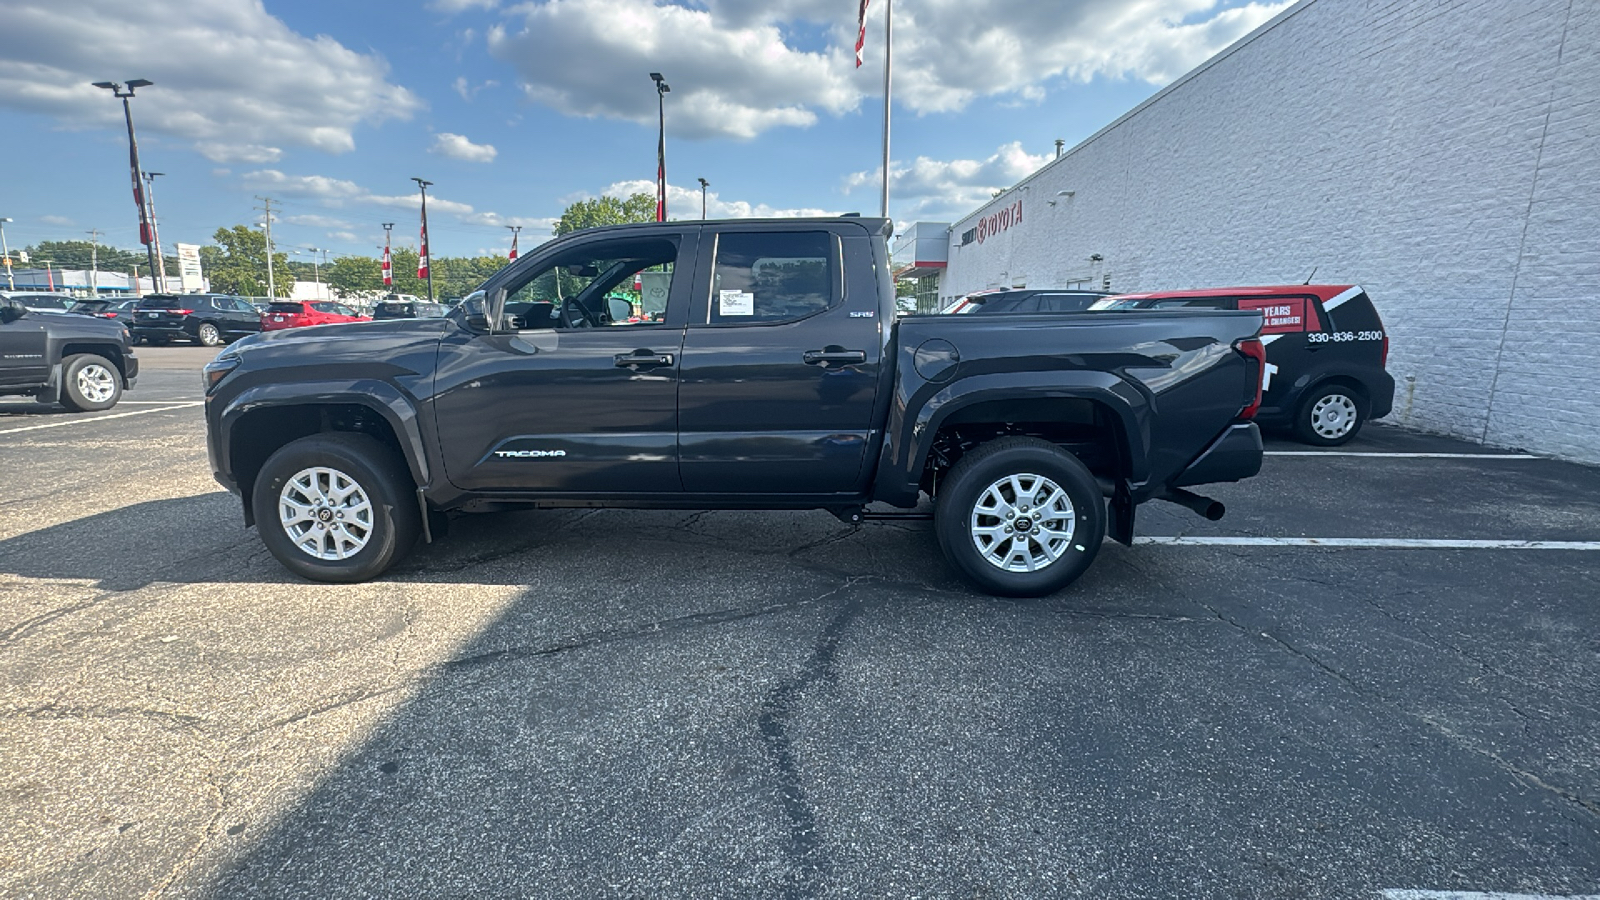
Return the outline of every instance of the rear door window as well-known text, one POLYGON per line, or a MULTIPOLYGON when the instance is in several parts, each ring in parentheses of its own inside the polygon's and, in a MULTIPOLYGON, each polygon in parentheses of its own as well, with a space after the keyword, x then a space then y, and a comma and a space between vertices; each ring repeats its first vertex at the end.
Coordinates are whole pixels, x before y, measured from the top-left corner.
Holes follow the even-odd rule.
POLYGON ((804 232, 724 232, 718 237, 707 324, 738 325, 793 321, 821 312, 842 301, 834 237, 826 231, 804 232))

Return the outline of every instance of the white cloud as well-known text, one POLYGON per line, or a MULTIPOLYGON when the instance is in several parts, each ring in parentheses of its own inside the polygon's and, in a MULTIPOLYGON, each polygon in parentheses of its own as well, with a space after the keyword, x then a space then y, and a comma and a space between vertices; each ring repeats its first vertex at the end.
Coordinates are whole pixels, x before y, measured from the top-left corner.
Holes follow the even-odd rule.
MULTIPOLYGON (((717 193, 708 190, 706 196, 706 214, 708 218, 782 218, 828 216, 838 215, 838 212, 815 208, 780 208, 763 203, 723 200, 717 193)), ((670 219, 699 219, 701 207, 701 193, 698 185, 691 187, 679 187, 668 182, 668 215, 670 219)), ((631 180, 613 183, 600 191, 600 195, 625 199, 639 193, 655 196, 655 182, 646 180, 631 180)), ((567 203, 587 197, 580 195, 566 199, 567 203)))
POLYGON ((437 134, 433 145, 429 148, 429 152, 460 160, 472 162, 493 162, 498 152, 491 144, 476 144, 463 135, 444 132, 437 134))
POLYGON ((498 86, 499 82, 493 79, 487 80, 481 84, 473 86, 464 76, 458 76, 452 84, 452 88, 467 102, 471 102, 480 91, 498 86))
POLYGON ((816 109, 843 114, 860 101, 840 50, 824 55, 790 47, 776 22, 759 22, 739 27, 722 27, 712 11, 644 0, 555 0, 549 3, 517 7, 518 21, 511 26, 495 25, 487 35, 491 54, 516 66, 528 96, 567 114, 654 122, 658 111, 648 71, 664 72, 673 91, 667 96, 673 132, 680 136, 748 138, 776 126, 808 126, 816 120, 816 109), (618 72, 637 72, 637 78, 618 78, 618 72))
POLYGON ((256 164, 272 163, 281 160, 283 153, 282 148, 250 144, 236 144, 223 142, 203 141, 195 144, 195 149, 212 162, 238 162, 256 164))
POLYGON ((298 214, 274 218, 289 224, 327 228, 348 229, 354 227, 351 223, 342 219, 316 214, 298 214))
POLYGON ((289 145, 339 154, 354 149, 356 127, 410 116, 423 105, 410 91, 388 82, 388 65, 378 56, 354 52, 329 36, 302 36, 266 12, 260 0, 146 0, 131 14, 125 0, 76 0, 70 3, 36 3, 8 8, 0 35, 0 106, 47 115, 72 128, 121 128, 122 110, 106 91, 92 87, 90 82, 132 76, 154 81, 132 101, 139 130, 194 141, 198 150, 214 162, 275 162, 289 145))
MULTIPOLYGON (((937 160, 920 156, 910 163, 891 163, 890 200, 896 219, 949 218, 967 213, 991 199, 995 191, 1009 188, 1050 161, 1052 153, 1035 155, 1027 153, 1017 141, 998 147, 994 154, 983 160, 937 160)), ((862 188, 880 189, 881 167, 848 175, 845 186, 847 193, 862 188)))
POLYGON ((506 216, 491 212, 483 212, 462 216, 462 222, 489 227, 521 226, 525 231, 535 233, 548 233, 553 229, 557 220, 553 218, 506 216))
MULTIPOLYGON (((371 205, 400 209, 420 209, 420 194, 382 195, 374 193, 352 181, 317 175, 303 176, 286 174, 278 170, 265 169, 246 173, 242 177, 243 186, 255 191, 268 192, 281 196, 305 198, 317 201, 326 207, 342 208, 354 205, 371 205)), ((428 199, 429 213, 447 213, 463 219, 475 213, 474 207, 469 204, 445 199, 430 195, 428 199)))
POLYGON ((40 221, 46 224, 65 227, 76 225, 75 221, 67 217, 55 215, 45 215, 40 217, 40 221))
POLYGON ((345 230, 327 232, 328 237, 336 240, 348 242, 356 242, 361 238, 353 232, 345 230))
MULTIPOLYGON (((807 127, 821 114, 843 115, 881 89, 882 3, 869 12, 867 66, 855 70, 853 5, 833 0, 776 0, 755 5, 744 0, 704 0, 691 6, 667 0, 552 0, 515 6, 487 33, 490 53, 516 67, 528 97, 569 115, 653 123, 658 112, 645 73, 660 70, 674 89, 667 97, 669 128, 677 136, 749 138, 775 127, 807 127), (640 72, 636 78, 618 78, 617 72, 640 72)), ((1219 11, 1219 0, 926 0, 898 7, 895 20, 896 102, 920 114, 958 110, 982 97, 998 97, 1004 102, 1037 103, 1057 79, 1134 78, 1157 84, 1169 82, 1290 5, 1292 0, 1267 0, 1219 11)))
POLYGON ((431 10, 449 15, 457 14, 473 8, 484 9, 491 9, 498 5, 498 0, 431 0, 426 5, 431 10))

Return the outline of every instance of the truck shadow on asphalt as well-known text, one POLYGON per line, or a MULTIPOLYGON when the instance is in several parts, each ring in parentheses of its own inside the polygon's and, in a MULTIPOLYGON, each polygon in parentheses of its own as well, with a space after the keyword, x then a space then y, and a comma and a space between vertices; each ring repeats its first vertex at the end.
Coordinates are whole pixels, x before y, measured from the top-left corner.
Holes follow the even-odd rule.
MULTIPOLYGON (((726 512, 619 510, 537 510, 460 516, 433 544, 420 543, 379 582, 412 583, 526 585, 539 579, 549 560, 571 556, 603 562, 624 580, 648 577, 650 563, 635 558, 638 548, 664 544, 680 548, 701 548, 756 560, 766 557, 785 558, 831 571, 865 573, 957 591, 966 591, 939 556, 929 522, 879 523, 849 527, 823 512, 726 512)), ((264 548, 255 529, 243 526, 237 498, 222 491, 179 498, 141 502, 0 539, 0 572, 38 579, 90 580, 99 590, 136 591, 153 583, 308 584, 284 569, 264 548)))

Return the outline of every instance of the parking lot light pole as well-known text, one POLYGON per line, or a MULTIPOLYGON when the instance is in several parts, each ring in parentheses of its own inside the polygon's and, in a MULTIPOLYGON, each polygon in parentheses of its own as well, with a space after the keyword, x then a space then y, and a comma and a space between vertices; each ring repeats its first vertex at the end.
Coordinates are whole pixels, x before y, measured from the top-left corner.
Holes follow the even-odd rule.
POLYGON ((154 83, 145 79, 131 79, 125 85, 115 82, 95 82, 93 86, 112 91, 114 96, 122 100, 129 140, 134 198, 139 209, 140 239, 147 249, 152 277, 159 269, 150 212, 145 199, 145 192, 129 99, 133 97, 137 88, 150 86, 154 83))
POLYGON ((665 164, 664 123, 664 94, 671 91, 661 73, 653 72, 649 74, 655 84, 658 97, 658 115, 659 119, 658 142, 657 207, 656 221, 661 222, 666 220, 667 208, 667 188, 665 164))
POLYGON ((154 250, 154 254, 159 273, 159 283, 160 287, 154 292, 158 293, 165 293, 167 286, 166 282, 165 261, 159 236, 159 229, 154 192, 154 178, 161 177, 166 173, 154 172, 145 172, 144 177, 147 187, 147 199, 149 207, 150 232, 154 250))
POLYGON ((6 243, 4 235, 4 224, 14 220, 9 217, 0 217, 0 253, 3 253, 4 259, 4 264, 8 285, 8 289, 14 289, 15 286, 12 272, 12 266, 8 246, 6 243))
POLYGON ((701 177, 698 180, 702 193, 702 220, 706 219, 706 193, 709 183, 705 178, 701 177))

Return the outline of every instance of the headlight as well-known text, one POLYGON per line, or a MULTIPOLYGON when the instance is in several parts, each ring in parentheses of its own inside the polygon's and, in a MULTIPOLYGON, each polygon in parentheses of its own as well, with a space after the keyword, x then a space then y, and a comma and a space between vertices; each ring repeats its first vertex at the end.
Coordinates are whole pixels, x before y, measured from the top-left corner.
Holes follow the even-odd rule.
POLYGON ((237 355, 220 355, 202 368, 203 392, 208 394, 229 374, 238 367, 241 361, 237 355))

